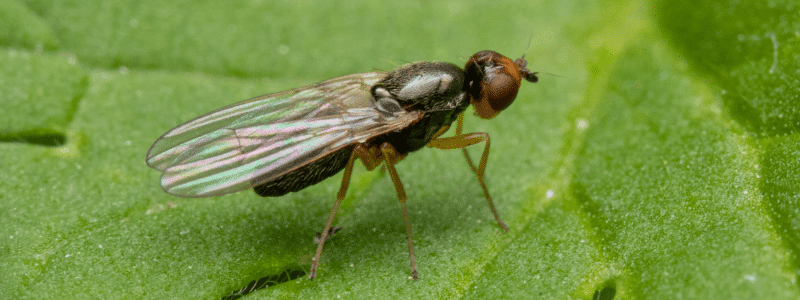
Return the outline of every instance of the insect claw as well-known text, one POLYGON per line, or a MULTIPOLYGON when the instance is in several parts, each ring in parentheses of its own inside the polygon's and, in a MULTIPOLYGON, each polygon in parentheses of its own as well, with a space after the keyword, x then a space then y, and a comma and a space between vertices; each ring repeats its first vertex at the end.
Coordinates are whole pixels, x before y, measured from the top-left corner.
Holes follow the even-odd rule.
POLYGON ((316 276, 316 270, 312 269, 310 272, 309 276, 309 280, 314 280, 316 276))
POLYGON ((499 220, 499 224, 502 228, 504 233, 509 231, 509 229, 504 222, 500 221, 499 220))

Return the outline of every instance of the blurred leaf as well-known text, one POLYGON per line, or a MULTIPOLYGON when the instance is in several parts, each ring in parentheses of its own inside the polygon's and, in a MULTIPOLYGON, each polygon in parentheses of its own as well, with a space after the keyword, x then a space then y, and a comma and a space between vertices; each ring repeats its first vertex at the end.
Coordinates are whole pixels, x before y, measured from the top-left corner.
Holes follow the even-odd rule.
POLYGON ((772 135, 795 134, 800 128, 800 40, 800 3, 790 0, 768 1, 710 1, 698 2, 682 0, 659 1, 658 10, 658 20, 665 30, 666 34, 694 67, 703 72, 721 86, 723 102, 733 118, 747 129, 759 134, 772 135))

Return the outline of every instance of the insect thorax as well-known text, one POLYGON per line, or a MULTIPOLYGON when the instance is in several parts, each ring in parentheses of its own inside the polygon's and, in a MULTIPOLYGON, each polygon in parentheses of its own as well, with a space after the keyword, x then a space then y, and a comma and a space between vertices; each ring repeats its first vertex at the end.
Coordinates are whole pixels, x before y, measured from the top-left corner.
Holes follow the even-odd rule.
POLYGON ((399 108, 409 111, 421 111, 425 113, 421 120, 404 129, 377 137, 368 143, 375 144, 390 142, 401 154, 417 150, 425 146, 433 138, 435 133, 443 126, 449 126, 469 105, 469 98, 464 89, 464 71, 458 66, 443 62, 419 62, 402 66, 393 71, 384 79, 372 87, 371 91, 376 102, 376 107, 384 113, 388 113, 399 108))

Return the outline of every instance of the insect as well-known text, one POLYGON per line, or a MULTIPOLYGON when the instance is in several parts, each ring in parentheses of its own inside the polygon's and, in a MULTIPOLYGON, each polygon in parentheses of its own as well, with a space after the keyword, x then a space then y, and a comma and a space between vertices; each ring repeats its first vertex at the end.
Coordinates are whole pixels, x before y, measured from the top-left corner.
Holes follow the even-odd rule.
POLYGON ((162 172, 161 186, 167 193, 182 197, 206 197, 223 195, 251 188, 260 196, 281 196, 315 184, 344 170, 344 174, 337 197, 320 237, 308 278, 315 279, 324 244, 331 229, 335 214, 346 194, 355 160, 360 160, 369 171, 383 164, 389 173, 400 202, 407 233, 412 278, 418 278, 405 190, 394 166, 410 153, 426 146, 441 149, 461 149, 482 188, 492 213, 503 230, 508 230, 496 210, 484 180, 490 144, 489 134, 483 132, 463 133, 463 113, 471 103, 480 118, 491 119, 513 102, 523 79, 530 82, 538 82, 537 72, 528 71, 524 56, 514 61, 496 52, 487 50, 479 52, 470 57, 464 69, 446 62, 419 62, 403 65, 390 72, 372 72, 349 75, 327 80, 317 84, 258 97, 221 108, 177 126, 160 137, 149 149, 146 160, 149 166, 162 172), (479 163, 476 167, 465 148, 483 142, 485 146, 479 163), (441 137, 455 120, 456 128, 455 136, 441 137))

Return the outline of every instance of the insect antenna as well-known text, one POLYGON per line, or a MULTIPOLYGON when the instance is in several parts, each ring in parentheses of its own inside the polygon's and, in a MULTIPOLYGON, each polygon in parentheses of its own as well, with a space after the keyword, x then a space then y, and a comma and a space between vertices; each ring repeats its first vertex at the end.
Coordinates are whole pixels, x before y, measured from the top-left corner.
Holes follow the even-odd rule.
POLYGON ((570 77, 564 76, 563 76, 551 73, 545 72, 537 71, 537 73, 544 74, 556 77, 564 78, 568 78, 570 77))
POLYGON ((532 32, 529 38, 528 45, 526 49, 523 53, 521 57, 522 60, 523 58, 524 60, 525 56, 530 49, 532 45, 532 39, 534 34, 532 32))

